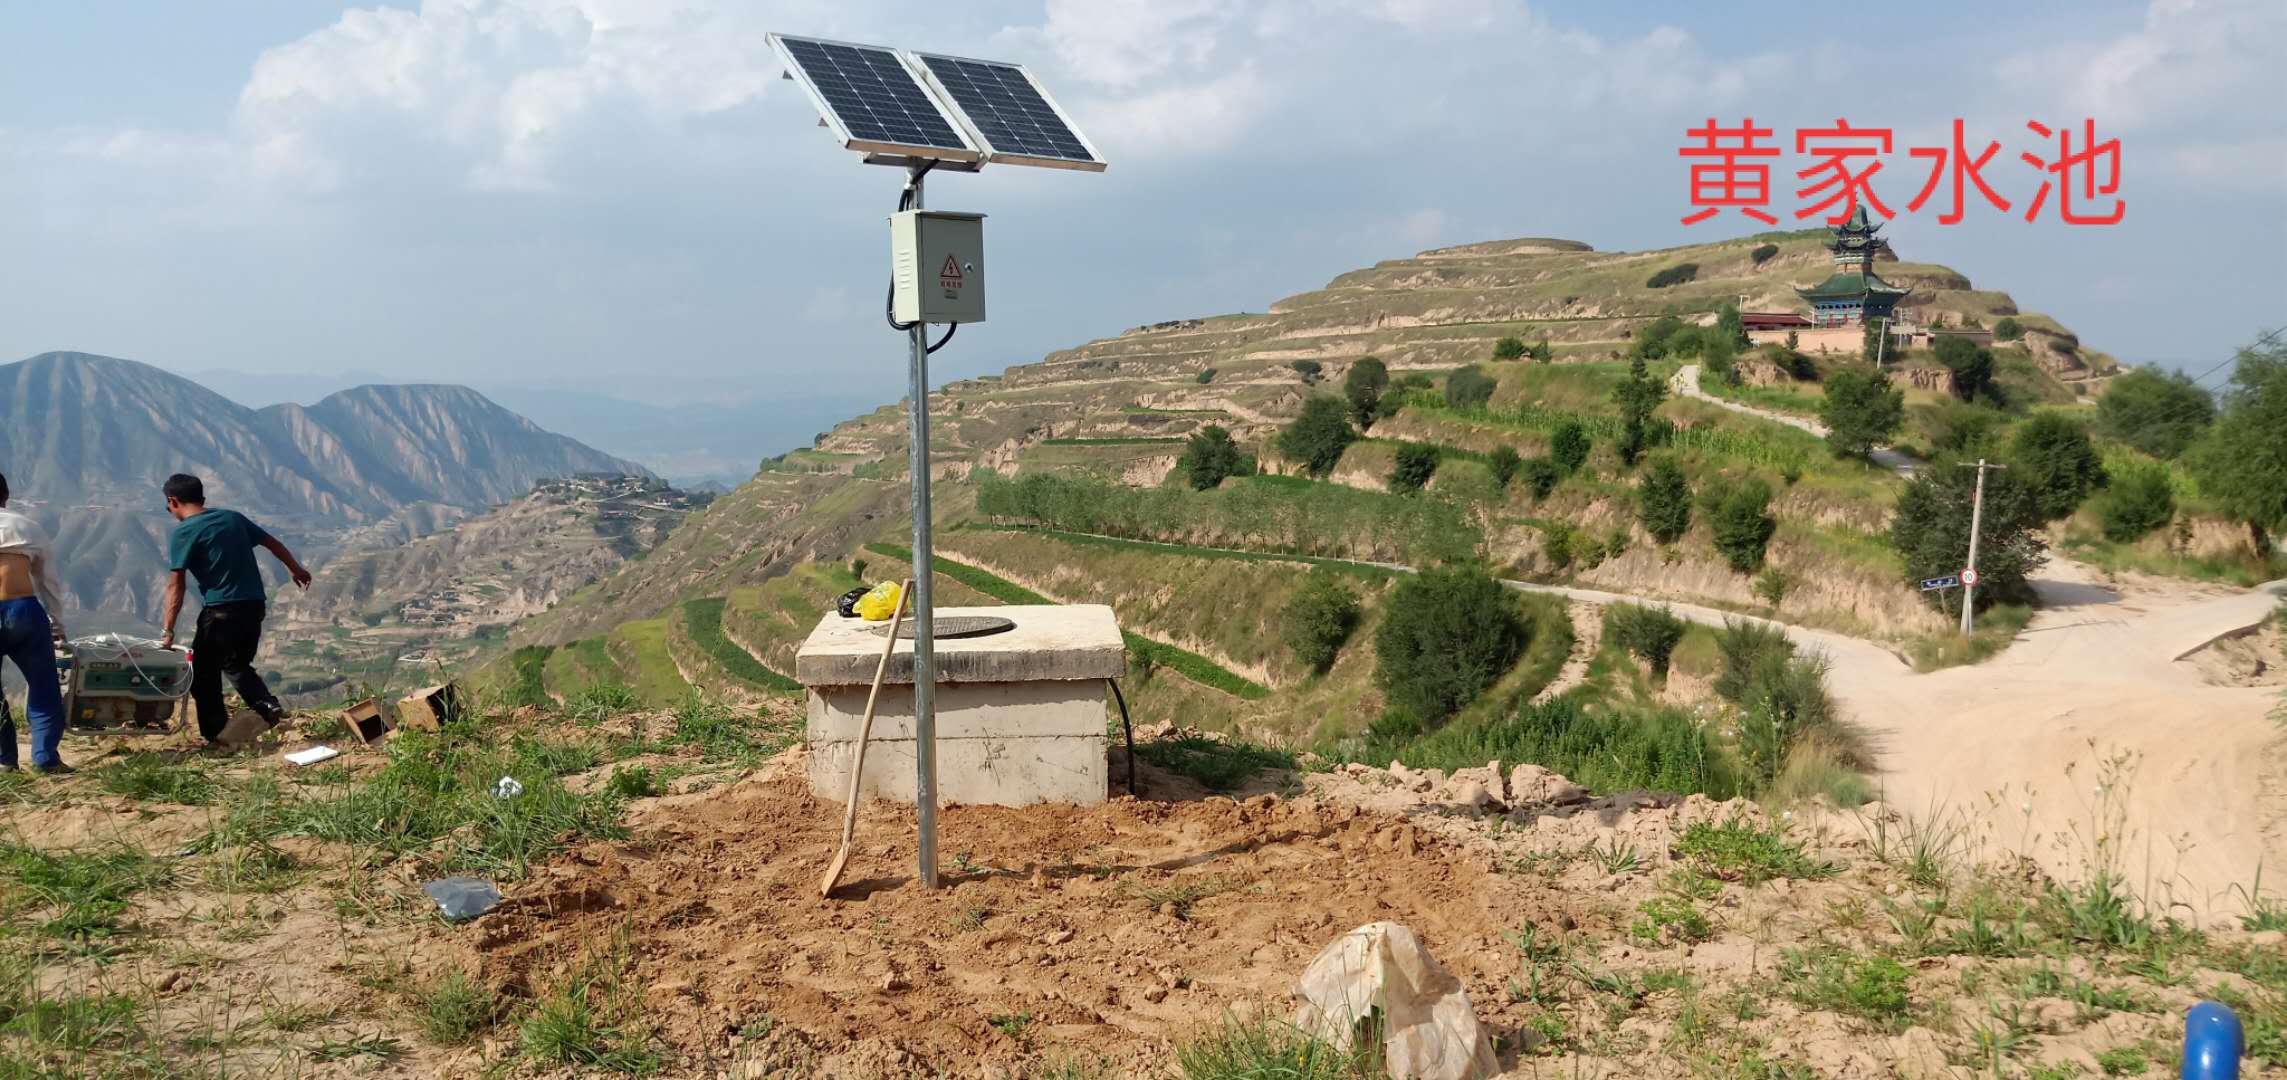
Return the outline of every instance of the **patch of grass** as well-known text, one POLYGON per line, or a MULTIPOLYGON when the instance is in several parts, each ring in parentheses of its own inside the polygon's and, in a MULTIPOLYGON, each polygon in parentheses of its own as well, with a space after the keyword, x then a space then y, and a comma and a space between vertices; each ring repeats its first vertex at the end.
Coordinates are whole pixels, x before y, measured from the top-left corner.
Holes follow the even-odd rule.
POLYGON ((793 679, 770 669, 742 647, 725 637, 722 619, 726 599, 719 597, 688 601, 683 606, 685 629, 694 644, 734 677, 763 688, 786 693, 800 693, 804 687, 793 679))
POLYGON ((586 960, 551 987, 519 1024, 519 1045, 524 1055, 544 1063, 600 1068, 628 1075, 642 1076, 657 1073, 663 1061, 652 1047, 653 1031, 642 1016, 640 990, 626 980, 628 957, 624 943, 619 943, 586 960))
POLYGON ((12 842, 0 842, 0 880, 8 883, 11 903, 50 915, 38 928, 46 936, 86 946, 123 932, 121 920, 135 894, 170 882, 172 875, 165 865, 138 849, 123 844, 95 849, 47 850, 12 842))
POLYGON ((646 764, 636 764, 619 767, 613 770, 606 783, 606 789, 623 800, 656 796, 661 791, 656 771, 646 764))
POLYGON ((132 754, 92 771, 102 790, 132 799, 190 805, 205 805, 213 801, 220 787, 210 776, 194 765, 169 760, 165 755, 145 752, 132 754))
POLYGON ((1350 1052, 1341 1051, 1280 1020, 1259 1014, 1245 1018, 1227 1014, 1219 1028, 1176 1049, 1176 1070, 1183 1080, 1358 1080, 1383 1076, 1376 1051, 1379 1040, 1356 1039, 1350 1052))
POLYGON ((1239 883, 1225 878, 1208 877, 1171 880, 1161 884, 1149 885, 1130 882, 1125 890, 1155 910, 1172 906, 1175 918, 1188 919, 1192 909, 1198 902, 1237 888, 1239 883))
POLYGON ((1631 926, 1631 934, 1639 940, 1654 943, 1668 942, 1686 944, 1701 942, 1713 936, 1713 928, 1708 918, 1688 898, 1677 896, 1658 896, 1644 901, 1638 905, 1638 917, 1631 926))
POLYGON ((1862 954, 1836 948, 1785 949, 1781 954, 1780 975, 1792 999, 1805 1008, 1835 1011, 1864 1019, 1890 1030, 1903 1030, 1911 1008, 1907 971, 1895 961, 1885 956, 1862 954))
POLYGON ((1137 540, 1067 531, 1042 526, 981 524, 965 526, 969 528, 1045 537, 1070 545, 1154 554, 1177 554, 1200 558, 1255 562, 1298 563, 1326 567, 1369 581, 1383 581, 1399 577, 1404 571, 1360 561, 1305 555, 1276 553, 1203 546, 1169 541, 1137 540))
POLYGON ((404 1051, 402 1042, 396 1038, 375 1034, 359 1034, 346 1039, 324 1039, 312 1046, 308 1052, 310 1059, 321 1062, 339 1062, 368 1057, 384 1062, 392 1061, 402 1056, 404 1051))
MULTIPOLYGON (((618 683, 597 683, 575 691, 567 703, 568 716, 579 724, 591 726, 637 708, 641 704, 631 687, 618 683)), ((600 649, 601 639, 594 639, 600 649)))
POLYGON ((534 645, 520 648, 511 653, 508 661, 509 681, 502 691, 504 704, 510 708, 528 706, 544 708, 554 705, 554 699, 546 689, 544 673, 548 659, 553 651, 553 646, 534 645))
POLYGON ((346 787, 335 797, 298 801, 281 809, 278 830, 374 848, 388 854, 419 853, 424 865, 441 872, 465 872, 498 877, 519 877, 532 863, 577 838, 619 836, 620 801, 608 792, 574 795, 548 770, 497 749, 416 731, 399 733, 388 742, 388 763, 364 782, 346 787), (504 775, 514 777, 525 790, 511 799, 494 796, 495 782, 504 775))
POLYGON ((2152 1065, 2166 1062, 2170 1053, 2155 1040, 2146 1037, 2134 1043, 2117 1046, 2098 1052, 2095 1056, 2099 1068, 2105 1076, 2141 1076, 2148 1072, 2152 1065))
POLYGON ((416 994, 417 1016, 424 1037, 438 1045, 455 1046, 470 1043, 500 1016, 502 1004, 489 987, 461 972, 452 972, 416 994))
POLYGON ((1295 756, 1288 752, 1233 739, 1218 739, 1196 734, 1185 734, 1181 736, 1138 743, 1135 751, 1140 759, 1164 770, 1191 778, 1213 791, 1232 791, 1263 770, 1294 770, 1297 766, 1295 756))
POLYGON ((1409 767, 1449 769, 1482 765, 1489 760, 1534 763, 1549 768, 1591 789, 1606 792, 1641 788, 1728 798, 1737 793, 1737 781, 1704 727, 1684 710, 1653 706, 1616 706, 1591 710, 1573 693, 1546 700, 1524 702, 1508 713, 1453 722, 1400 748, 1394 756, 1409 767))
POLYGON ((1028 1012, 1019 1012, 1004 1014, 993 1014, 987 1018, 988 1027, 1012 1039, 1023 1041, 1033 1021, 1032 1015, 1028 1012))
POLYGON ((1757 884, 1777 878, 1814 878, 1834 874, 1837 866, 1806 856, 1801 844, 1790 839, 1778 827, 1762 828, 1743 818, 1732 818, 1720 824, 1693 822, 1676 842, 1677 855, 1702 873, 1715 878, 1757 884))
POLYGON ((1981 663, 2007 648, 2023 630, 2034 614, 2032 607, 2016 604, 1997 604, 1976 616, 1971 636, 1964 638, 1956 629, 1919 637, 1906 643, 1916 671, 1930 671, 1953 666, 1981 663))
POLYGON ((800 736, 792 725, 764 721, 759 714, 745 715, 727 705, 691 690, 675 707, 671 715, 673 727, 668 741, 697 749, 706 760, 754 763, 779 752, 800 736))

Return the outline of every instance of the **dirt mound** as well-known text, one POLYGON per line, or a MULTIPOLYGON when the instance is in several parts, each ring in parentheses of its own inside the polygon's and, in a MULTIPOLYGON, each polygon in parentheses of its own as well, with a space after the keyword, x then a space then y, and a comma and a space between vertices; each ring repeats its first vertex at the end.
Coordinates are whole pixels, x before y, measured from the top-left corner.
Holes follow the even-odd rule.
POLYGON ((1405 821, 1317 798, 1153 802, 1121 798, 1100 806, 948 807, 939 818, 944 887, 924 892, 913 879, 915 833, 910 810, 875 803, 862 815, 859 846, 836 901, 818 899, 816 881, 838 844, 838 807, 811 797, 796 753, 727 788, 645 804, 627 841, 587 844, 555 862, 484 921, 475 945, 486 980, 517 993, 537 989, 597 944, 625 936, 650 1013, 664 1019, 663 1037, 686 1054, 737 1075, 774 1068, 870 1075, 977 1073, 1061 1053, 1145 1060, 1226 1010, 1266 1001, 1282 1009, 1298 971, 1325 943, 1357 924, 1388 919, 1413 927, 1466 982, 1482 1013, 1501 999, 1495 935, 1533 907, 1518 882, 1493 873, 1486 853, 1468 853, 1405 821))

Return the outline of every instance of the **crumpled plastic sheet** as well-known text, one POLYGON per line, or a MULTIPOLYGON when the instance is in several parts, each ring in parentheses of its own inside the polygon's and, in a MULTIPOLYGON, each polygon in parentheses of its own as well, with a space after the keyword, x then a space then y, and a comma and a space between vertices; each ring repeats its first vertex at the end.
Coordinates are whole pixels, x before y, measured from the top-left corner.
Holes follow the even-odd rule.
POLYGON ((1388 1075, 1421 1080, 1481 1080, 1501 1072, 1494 1050, 1458 979, 1441 966, 1407 927, 1389 921, 1360 926, 1332 942, 1305 969, 1297 992, 1304 1003, 1297 1011, 1295 1026, 1345 1052, 1378 1019, 1388 1075))
POLYGON ((439 906, 445 919, 450 922, 460 922, 480 916, 500 903, 502 895, 492 883, 480 878, 457 876, 424 883, 422 888, 439 906))

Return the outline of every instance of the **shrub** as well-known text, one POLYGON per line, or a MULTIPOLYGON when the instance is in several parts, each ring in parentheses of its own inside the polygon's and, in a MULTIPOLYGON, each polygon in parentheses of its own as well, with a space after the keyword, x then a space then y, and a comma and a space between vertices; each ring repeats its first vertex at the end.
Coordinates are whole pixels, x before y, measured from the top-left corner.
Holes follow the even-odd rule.
POLYGON ((1552 458, 1543 456, 1530 459, 1523 462, 1520 473, 1536 502, 1547 497, 1562 478, 1563 471, 1552 458))
POLYGON ((1203 385, 1212 383, 1217 373, 1217 368, 1209 367, 1199 372, 1196 377, 1196 382, 1203 385))
MULTIPOLYGON (((1891 544, 1901 554, 1906 582, 1955 573, 1962 568, 1967 555, 1977 470, 1959 467, 1955 462, 1941 461, 1918 470, 1899 497, 1891 528, 1891 544)), ((1980 606, 2031 599, 2025 579, 2045 560, 2045 543, 2039 534, 2040 511, 2033 493, 2013 468, 1986 472, 1985 499, 1980 525, 1978 570, 1981 579, 1975 594, 1980 606)), ((1934 605, 1942 601, 1943 591, 1924 594, 1934 605)))
POLYGON ((1730 487, 1716 502, 1711 520, 1715 545, 1735 571, 1750 572, 1762 565, 1767 545, 1776 528, 1776 523, 1769 511, 1771 489, 1761 479, 1751 478, 1730 487))
POLYGON ((1993 450, 1993 437, 2004 422, 2004 415, 1992 409, 1949 400, 1913 407, 1917 425, 1926 430, 1930 448, 1941 453, 1993 450))
POLYGON ((2224 411, 2189 460, 2204 496, 2261 532, 2287 531, 2287 343, 2275 332, 2238 352, 2230 389, 2224 395, 2224 411))
POLYGON ((2136 460, 2124 466, 2113 478, 2097 507, 2103 531, 2107 538, 2121 542, 2132 542, 2169 523, 2173 518, 2175 509, 2173 492, 2167 467, 2160 462, 2136 460))
POLYGON ((1665 609, 1624 603, 1606 606, 1603 618, 1604 638, 1644 661, 1656 676, 1665 677, 1674 649, 1685 633, 1686 624, 1665 609))
POLYGON ((1752 264, 1759 266, 1777 254, 1779 249, 1775 244, 1766 243, 1758 246, 1749 253, 1752 264))
POLYGON ((2002 342, 2014 342, 2023 338, 2024 332, 2022 325, 2012 317, 2003 317, 1994 325, 1993 332, 1996 340, 2002 342))
POLYGON ((1521 457, 1513 447, 1505 444, 1496 448, 1488 457, 1488 467, 1496 483, 1505 489, 1517 475, 1523 463, 1521 457))
POLYGON ((1991 351, 1982 347, 1966 336, 1945 336, 1937 339, 1933 347, 1936 357, 1953 375, 1955 396, 1964 401, 1973 400, 1990 389, 1994 370, 1994 363, 1991 351))
POLYGON ((1409 494, 1422 490, 1436 471, 1441 455, 1438 446, 1421 443, 1404 443, 1396 451, 1394 468, 1389 478, 1389 488, 1394 492, 1409 494))
POLYGON ((1300 375, 1306 383, 1315 383, 1323 371, 1323 365, 1318 361, 1306 359, 1290 361, 1289 367, 1300 375))
POLYGON ((1766 566, 1753 582, 1752 590, 1757 597, 1763 600, 1774 610, 1778 608, 1794 585, 1792 577, 1775 566, 1766 566))
POLYGON ((1550 458, 1562 475, 1568 476, 1578 471, 1588 458, 1591 445, 1591 440, 1584 426, 1577 421, 1565 420, 1553 433, 1550 440, 1550 458))
POLYGON ((1348 446, 1357 438, 1344 403, 1331 397, 1315 396, 1305 402, 1301 414, 1278 436, 1278 446, 1282 454, 1300 463, 1310 475, 1322 477, 1331 472, 1348 446))
POLYGON ((1545 334, 1535 342, 1530 351, 1530 355, 1538 363, 1546 364, 1551 362, 1553 358, 1553 352, 1545 334))
POLYGON ((2071 515, 2089 494, 2106 482, 2102 461, 2081 422, 2062 414, 2043 411, 2019 428, 2012 441, 2011 463, 2023 482, 2031 488, 2042 520, 2051 522, 2071 515))
POLYGON ((1880 373, 1865 369, 1843 368, 1830 374, 1826 381, 1826 391, 1821 417, 1828 429, 1827 442, 1837 457, 1865 459, 1874 447, 1887 441, 1902 423, 1904 413, 1903 394, 1880 373))
POLYGON ((1480 407, 1487 403, 1497 386, 1497 381, 1472 364, 1457 369, 1448 376, 1445 389, 1445 395, 1448 406, 1458 409, 1466 409, 1480 407))
POLYGON ((1645 287, 1655 289, 1670 287, 1692 281, 1696 278, 1699 267, 1696 263, 1685 262, 1663 269, 1648 277, 1645 287))
POLYGON ((1749 676, 1743 695, 1738 723, 1738 750, 1750 782, 1758 789, 1769 785, 1779 774, 1793 749, 1814 732, 1834 733, 1833 705, 1825 687, 1827 664, 1823 656, 1762 657, 1749 676))
POLYGON ((1659 360, 1672 351, 1680 351, 1680 340, 1689 330, 1681 319, 1672 315, 1664 315, 1645 325, 1635 333, 1632 355, 1650 360, 1659 360))
POLYGON ((1301 587, 1280 613, 1281 637, 1299 663, 1316 672, 1323 672, 1329 668, 1357 626, 1361 613, 1360 604, 1337 570, 1321 564, 1312 570, 1301 587))
POLYGON ((1458 567, 1428 570, 1402 580, 1392 591, 1376 641, 1378 667, 1375 677, 1390 704, 1427 720, 1443 720, 1476 698, 1512 666, 1527 643, 1528 628, 1515 593, 1480 569, 1458 567))
POLYGON ((1574 561, 1574 534, 1569 525, 1561 522, 1552 522, 1543 527, 1542 547, 1544 556, 1549 560, 1553 568, 1560 571, 1570 568, 1574 561))
POLYGON ((1527 348, 1522 339, 1514 336, 1504 336, 1497 341, 1493 349, 1492 358, 1497 361, 1516 361, 1527 355, 1527 348))
POLYGON ((1747 346, 1750 342, 1745 330, 1737 301, 1726 300, 1719 309, 1716 327, 1719 333, 1713 342, 1727 344, 1735 349, 1747 346))
POLYGON ((1632 466, 1648 441, 1648 425, 1654 412, 1665 396, 1665 389, 1660 380, 1650 375, 1644 359, 1639 357, 1632 361, 1629 375, 1614 389, 1614 400, 1623 416, 1623 431, 1618 448, 1623 463, 1632 466))
POLYGON ((1353 420, 1362 431, 1369 429, 1381 411, 1382 399, 1390 381, 1385 364, 1377 357, 1367 356, 1354 363, 1344 377, 1344 396, 1349 405, 1353 420))
POLYGON ((1644 528, 1660 543, 1672 543, 1687 532, 1690 523, 1692 494, 1683 470, 1672 458, 1662 457, 1648 469, 1639 484, 1637 514, 1644 528))
POLYGON ((1228 430, 1218 425, 1208 425, 1190 437, 1184 453, 1177 463, 1177 468, 1194 490, 1208 490, 1219 486, 1227 477, 1251 475, 1255 470, 1255 461, 1235 444, 1228 430))
POLYGON ((2190 447, 2215 419, 2214 398, 2184 373, 2134 369, 2113 379, 2097 402, 2096 430, 2157 458, 2174 459, 2190 447))

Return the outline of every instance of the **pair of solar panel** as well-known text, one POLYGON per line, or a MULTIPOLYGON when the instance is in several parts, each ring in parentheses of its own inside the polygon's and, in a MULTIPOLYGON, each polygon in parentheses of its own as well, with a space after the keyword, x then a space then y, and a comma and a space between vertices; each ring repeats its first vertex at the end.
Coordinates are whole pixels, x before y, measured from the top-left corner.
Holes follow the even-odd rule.
POLYGON ((1026 69, 1020 65, 773 34, 768 39, 845 147, 885 156, 972 163, 1006 163, 1101 171, 1107 164, 1026 69))

